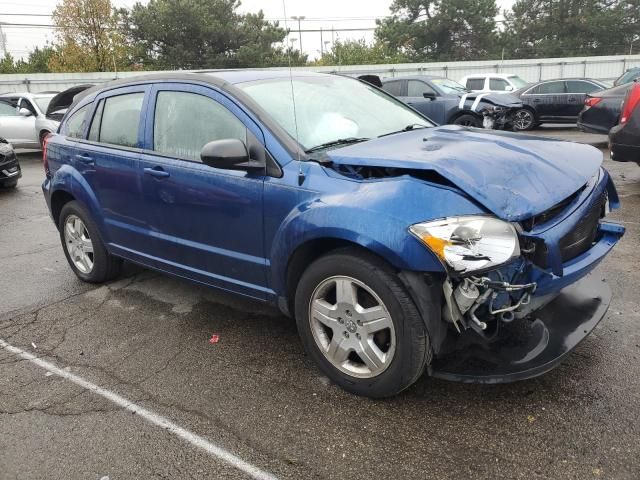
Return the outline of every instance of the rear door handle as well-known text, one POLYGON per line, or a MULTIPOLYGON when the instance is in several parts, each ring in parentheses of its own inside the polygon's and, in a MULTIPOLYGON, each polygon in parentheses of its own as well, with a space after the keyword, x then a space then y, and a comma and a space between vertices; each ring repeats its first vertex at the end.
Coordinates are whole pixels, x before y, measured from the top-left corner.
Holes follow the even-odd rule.
POLYGON ((86 154, 77 154, 75 158, 84 164, 89 165, 95 165, 95 161, 94 161, 93 157, 90 156, 86 154))
POLYGON ((162 167, 155 167, 153 168, 144 168, 144 173, 148 175, 152 176, 156 178, 166 178, 170 176, 170 174, 162 169, 162 167))

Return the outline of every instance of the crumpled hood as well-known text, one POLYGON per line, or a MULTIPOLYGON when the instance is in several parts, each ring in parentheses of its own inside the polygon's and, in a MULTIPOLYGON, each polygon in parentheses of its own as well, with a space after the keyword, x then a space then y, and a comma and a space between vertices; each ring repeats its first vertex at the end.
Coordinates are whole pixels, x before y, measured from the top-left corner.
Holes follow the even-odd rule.
POLYGON ((465 104, 469 104, 466 102, 475 102, 479 97, 481 101, 497 106, 506 107, 522 107, 522 100, 510 94, 506 94, 489 92, 482 93, 481 91, 476 93, 462 93, 458 96, 465 104))
POLYGON ((334 164, 360 166, 398 168, 410 170, 431 170, 448 180, 500 218, 511 221, 520 221, 549 209, 579 190, 599 171, 603 157, 600 151, 587 145, 512 133, 474 129, 451 125, 418 130, 380 138, 330 151, 326 155, 334 164))

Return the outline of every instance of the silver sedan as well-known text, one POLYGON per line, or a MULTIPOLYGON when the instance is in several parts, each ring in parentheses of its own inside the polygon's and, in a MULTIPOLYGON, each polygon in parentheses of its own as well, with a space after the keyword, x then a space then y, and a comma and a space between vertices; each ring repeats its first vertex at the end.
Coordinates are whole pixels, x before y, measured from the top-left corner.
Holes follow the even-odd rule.
POLYGON ((46 114, 49 103, 56 93, 48 93, 36 94, 23 92, 21 93, 9 93, 0 95, 0 136, 6 139, 17 148, 40 148, 41 144, 41 139, 36 127, 36 120, 46 121, 46 114))

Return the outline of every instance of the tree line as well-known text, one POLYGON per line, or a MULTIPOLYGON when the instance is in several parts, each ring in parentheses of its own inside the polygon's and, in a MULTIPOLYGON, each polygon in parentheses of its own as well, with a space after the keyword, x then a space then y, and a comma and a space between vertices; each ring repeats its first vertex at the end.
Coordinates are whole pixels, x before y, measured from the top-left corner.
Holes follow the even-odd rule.
POLYGON ((0 61, 0 73, 70 72, 263 67, 294 65, 340 65, 523 58, 539 58, 640 53, 640 2, 636 0, 517 0, 510 10, 500 12, 495 0, 392 0, 389 17, 376 21, 375 40, 370 43, 360 40, 337 41, 318 59, 310 62, 307 55, 287 44, 287 31, 279 22, 267 20, 262 11, 255 13, 239 13, 240 0, 151 0, 145 5, 137 3, 131 9, 113 8, 110 0, 61 0, 52 15, 56 37, 49 45, 32 50, 27 59, 15 59, 8 55, 0 61))

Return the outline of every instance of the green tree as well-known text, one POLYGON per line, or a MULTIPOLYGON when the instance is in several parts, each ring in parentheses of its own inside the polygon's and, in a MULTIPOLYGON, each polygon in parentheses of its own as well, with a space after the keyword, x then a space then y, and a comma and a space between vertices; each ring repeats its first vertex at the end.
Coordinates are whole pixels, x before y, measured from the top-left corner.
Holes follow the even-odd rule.
POLYGON ((406 57, 396 52, 392 52, 384 44, 377 42, 370 45, 366 43, 364 39, 356 40, 336 41, 332 46, 316 63, 316 65, 361 65, 391 63, 400 63, 408 61, 406 57))
MULTIPOLYGON (((160 69, 195 69, 284 65, 288 63, 288 53, 281 45, 287 33, 276 23, 266 21, 262 11, 254 14, 242 14, 237 11, 240 4, 239 0, 152 0, 147 4, 136 3, 130 11, 126 12, 125 23, 130 42, 136 46, 135 59, 147 68, 160 69)), ((292 64, 306 64, 306 56, 291 51, 292 64)))
POLYGON ((635 35, 639 33, 639 4, 637 0, 517 0, 511 12, 505 12, 505 28, 501 41, 506 57, 517 58, 531 58, 618 54, 627 53, 635 35))
POLYGON ((37 47, 32 51, 30 52, 27 60, 18 60, 15 64, 16 73, 50 73, 49 64, 55 52, 55 50, 50 46, 46 46, 42 48, 37 47))
POLYGON ((438 60, 443 61, 466 60, 488 58, 495 54, 498 39, 495 18, 498 12, 495 0, 394 0, 391 6, 392 17, 377 22, 376 36, 377 40, 387 45, 391 49, 405 54, 414 60, 438 60))
POLYGON ((6 53, 4 58, 0 59, 0 74, 7 74, 16 73, 16 69, 14 60, 11 54, 6 53))
POLYGON ((112 7, 110 0, 63 0, 55 9, 53 15, 53 23, 57 28, 56 33, 55 50, 49 62, 49 66, 52 71, 69 72, 110 71, 130 67, 129 49, 125 43, 120 20, 120 15, 112 7))

